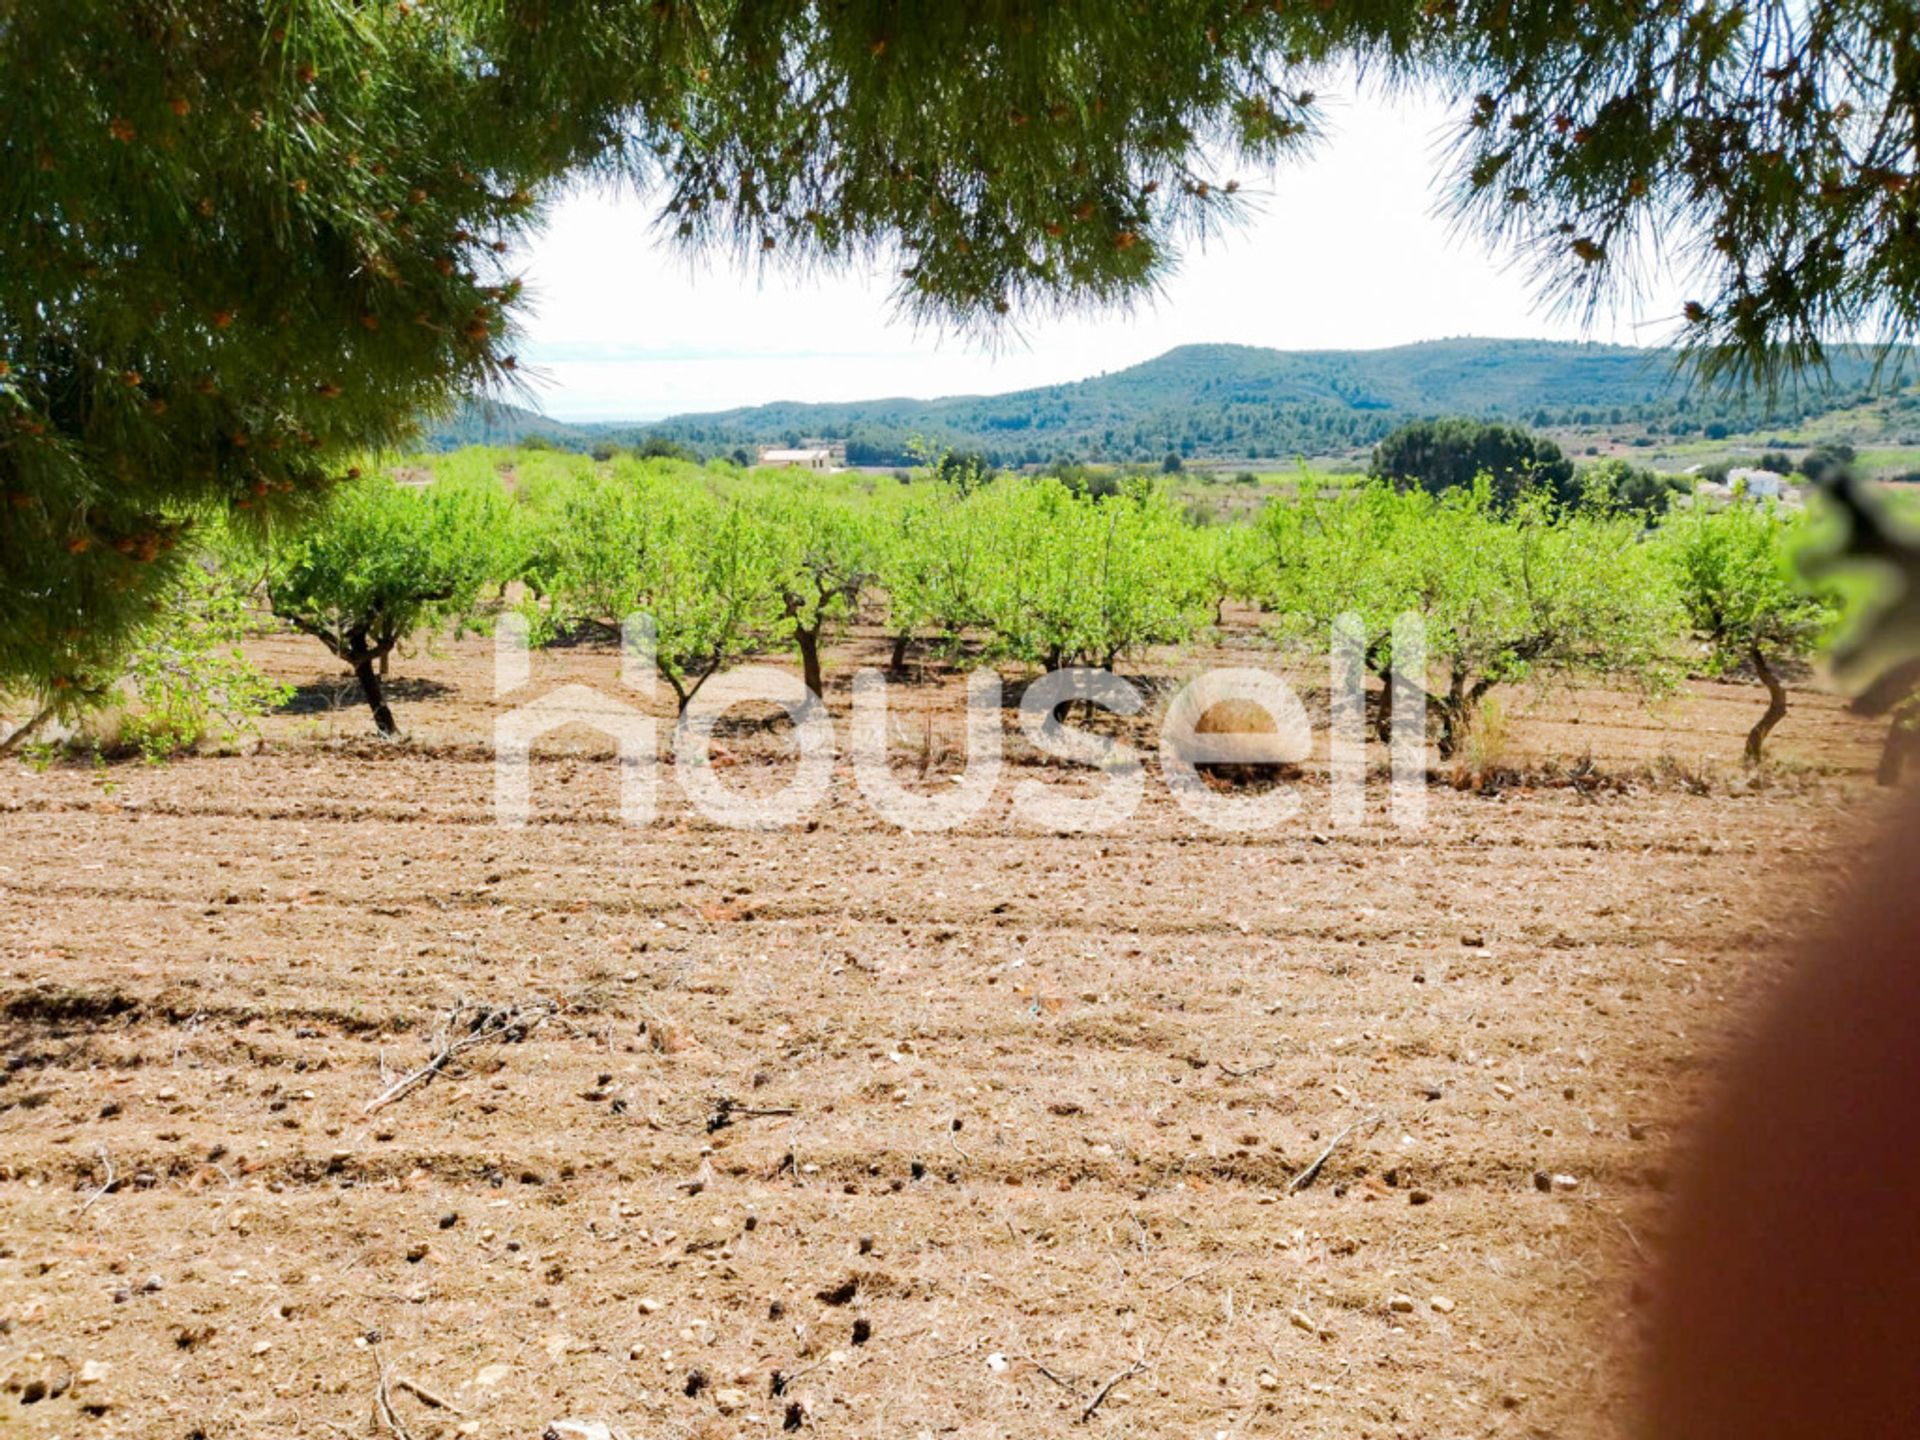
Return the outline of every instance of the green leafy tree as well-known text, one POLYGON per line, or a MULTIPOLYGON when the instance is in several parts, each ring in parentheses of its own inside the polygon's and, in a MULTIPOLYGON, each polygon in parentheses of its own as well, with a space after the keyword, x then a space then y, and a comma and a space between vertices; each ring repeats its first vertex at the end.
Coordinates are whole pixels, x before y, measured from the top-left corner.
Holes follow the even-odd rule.
POLYGON ((1119 497, 1100 499, 1076 495, 1053 478, 1004 481, 982 499, 993 504, 996 561, 985 621, 997 652, 1050 669, 1074 663, 1111 669, 1119 659, 1152 645, 1176 643, 1191 638, 1208 613, 1207 578, 1193 532, 1178 509, 1140 480, 1119 497))
POLYGON ((1744 754, 1751 763, 1761 762, 1767 738, 1788 712, 1788 694, 1779 672, 1783 664, 1809 655, 1832 631, 1840 612, 1832 594, 1808 584, 1793 559, 1804 523, 1773 506, 1744 504, 1713 513, 1697 508, 1675 517, 1663 530, 1662 545, 1692 632, 1702 648, 1706 673, 1719 676, 1749 666, 1768 692, 1768 707, 1747 735, 1744 754))
POLYGON ((1647 517, 1656 517, 1667 512, 1676 496, 1688 493, 1688 483, 1682 477, 1663 475, 1614 457, 1582 469, 1575 479, 1581 503, 1591 508, 1619 513, 1632 513, 1647 517))
POLYGON ((400 731, 386 699, 381 677, 393 649, 416 633, 468 620, 483 592, 519 568, 510 550, 509 501, 496 480, 446 481, 422 487, 400 485, 376 473, 338 490, 321 519, 290 539, 270 546, 267 592, 273 614, 318 640, 352 672, 381 735, 394 736, 400 731))
POLYGON ((892 513, 880 528, 878 568, 880 583, 887 597, 888 626, 893 636, 892 671, 903 673, 912 643, 925 638, 947 653, 956 653, 966 632, 985 623, 993 588, 1003 580, 995 547, 1000 533, 994 496, 979 494, 977 480, 965 484, 920 491, 892 513))
POLYGON ((862 510, 827 495, 772 486, 744 497, 773 537, 773 584, 801 661, 805 685, 815 697, 825 698, 821 650, 824 635, 854 618, 862 595, 877 573, 877 541, 873 519, 862 510))
POLYGON ((617 460, 607 475, 585 480, 560 509, 542 545, 551 602, 545 610, 529 606, 532 633, 546 639, 588 622, 611 628, 637 613, 647 616, 653 626, 656 670, 672 689, 682 714, 711 676, 754 651, 773 635, 782 612, 778 585, 776 537, 745 500, 724 501, 675 471, 669 462, 617 460))
POLYGON ((1463 418, 1417 421, 1395 431, 1373 449, 1370 473, 1377 478, 1416 485, 1432 494, 1473 486, 1480 476, 1490 476, 1493 494, 1500 503, 1510 503, 1525 490, 1540 489, 1559 501, 1574 499, 1573 464, 1552 441, 1512 426, 1463 418))
POLYGON ((1205 526, 1193 530, 1190 541, 1197 581, 1204 597, 1211 603, 1215 627, 1224 625, 1225 607, 1229 600, 1249 600, 1258 598, 1261 548, 1256 530, 1246 524, 1231 523, 1205 526))
POLYGON ((1394 620, 1404 613, 1426 622, 1428 714, 1436 725, 1440 754, 1449 756, 1488 693, 1498 685, 1587 673, 1624 677, 1654 688, 1669 681, 1663 653, 1676 623, 1669 588, 1637 539, 1639 526, 1630 519, 1559 509, 1537 494, 1500 508, 1487 481, 1436 496, 1375 483, 1354 495, 1309 498, 1295 509, 1270 508, 1261 526, 1270 548, 1271 606, 1290 615, 1282 629, 1322 645, 1337 617, 1352 613, 1360 618, 1366 668, 1382 681, 1382 729, 1388 716, 1394 620))
POLYGON ((290 523, 306 518, 355 453, 403 439, 417 416, 508 376, 507 314, 519 294, 499 255, 538 214, 532 191, 576 136, 537 138, 537 96, 500 94, 500 114, 483 130, 477 69, 456 40, 479 7, 407 15, 409 7, 182 1, 149 5, 9 6, 0 30, 0 207, 8 217, 0 262, 0 685, 55 695, 98 693, 117 675, 126 644, 184 563, 186 531, 209 517, 290 523))

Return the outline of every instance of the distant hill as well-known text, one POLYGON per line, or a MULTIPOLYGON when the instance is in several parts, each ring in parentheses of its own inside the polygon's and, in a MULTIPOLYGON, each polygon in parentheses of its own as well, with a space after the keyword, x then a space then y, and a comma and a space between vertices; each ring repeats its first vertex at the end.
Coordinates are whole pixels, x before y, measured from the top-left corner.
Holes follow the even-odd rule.
POLYGON ((542 437, 561 447, 571 449, 588 449, 598 437, 589 428, 558 421, 527 408, 493 400, 468 400, 451 416, 425 422, 422 427, 422 446, 430 451, 445 451, 473 445, 515 446, 532 437, 542 437))
POLYGON ((996 395, 811 404, 782 403, 671 418, 653 425, 560 426, 532 431, 569 445, 667 438, 708 454, 811 436, 846 441, 851 463, 902 464, 916 436, 936 446, 979 451, 1000 464, 1043 463, 1057 459, 1150 460, 1174 451, 1190 459, 1284 459, 1364 448, 1410 418, 1464 414, 1535 426, 1650 426, 1673 436, 1783 426, 1872 398, 1872 357, 1864 351, 1838 354, 1829 384, 1764 407, 1688 390, 1669 351, 1591 344, 1521 340, 1453 339, 1376 350, 1291 352, 1236 345, 1185 345, 1143 364, 1075 383, 996 395))

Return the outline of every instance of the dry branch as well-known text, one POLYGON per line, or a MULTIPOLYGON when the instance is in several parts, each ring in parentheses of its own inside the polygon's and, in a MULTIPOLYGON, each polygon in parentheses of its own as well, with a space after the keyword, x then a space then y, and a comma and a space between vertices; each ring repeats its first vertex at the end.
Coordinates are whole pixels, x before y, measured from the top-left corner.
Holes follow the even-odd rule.
POLYGON ((722 1095, 716 1098, 714 1110, 706 1122, 706 1131, 710 1134, 729 1126, 739 1119, 791 1117, 799 1113, 795 1107, 750 1107, 731 1097, 722 1095))
POLYGON ((1350 1125, 1335 1135, 1318 1156, 1287 1185, 1285 1193, 1292 1194, 1304 1189, 1312 1184, 1326 1163, 1341 1144, 1358 1131, 1374 1126, 1384 1117, 1377 1112, 1350 1125))
POLYGON ((445 1410, 457 1416, 464 1416, 466 1412, 458 1406, 415 1381, 404 1377, 396 1377, 393 1382, 393 1387, 410 1393, 430 1408, 445 1410))
POLYGON ((374 1404, 374 1417, 377 1423, 383 1426, 398 1440, 412 1440, 410 1433, 396 1413, 391 1402, 386 1364, 379 1354, 376 1345, 374 1357, 378 1378, 374 1404))
POLYGON ((370 1115, 403 1098, 428 1083, 460 1055, 491 1043, 506 1043, 522 1040, 561 1011, 559 1003, 543 999, 513 1006, 496 1007, 458 1002, 452 1007, 435 1038, 433 1051, 426 1063, 395 1080, 363 1107, 362 1115, 370 1115))
POLYGON ((1123 1371, 1118 1372, 1105 1383, 1087 1404, 1079 1417, 1081 1424, 1090 1419, 1117 1386, 1148 1368, 1146 1359, 1136 1361, 1123 1371))
POLYGON ((107 1151, 102 1147, 97 1153, 104 1168, 105 1178, 100 1185, 75 1212, 76 1220, 86 1214, 97 1202, 114 1189, 116 1182, 115 1168, 107 1151))

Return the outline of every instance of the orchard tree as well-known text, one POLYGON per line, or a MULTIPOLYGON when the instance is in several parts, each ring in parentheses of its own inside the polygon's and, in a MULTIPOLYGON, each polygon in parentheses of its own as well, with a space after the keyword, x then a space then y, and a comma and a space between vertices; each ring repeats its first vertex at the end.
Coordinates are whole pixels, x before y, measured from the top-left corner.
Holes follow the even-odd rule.
POLYGON ((957 649, 965 632, 986 622, 994 587, 1003 582, 995 547, 1004 530, 997 523, 1000 486, 982 492, 984 481, 970 474, 964 483, 945 485, 914 495, 883 523, 879 540, 878 578, 887 598, 888 624, 893 636, 891 668, 896 674, 904 672, 911 645, 923 639, 950 653, 957 649))
POLYGON ((1793 560, 1802 523, 1770 504, 1738 503, 1715 513, 1698 506, 1669 522, 1661 538, 1692 633, 1702 648, 1706 674, 1719 675, 1749 666, 1767 691, 1769 705, 1746 737, 1745 756, 1749 763, 1760 763, 1768 736, 1788 712, 1788 694, 1779 672, 1783 664, 1809 655, 1831 632, 1839 616, 1834 595, 1805 581, 1793 560))
POLYGON ((416 633, 469 619, 482 592, 519 568, 510 550, 509 500, 492 477, 465 483, 447 480, 422 488, 396 484, 385 476, 373 473, 338 489, 319 520, 269 550, 267 594, 273 614, 319 641, 353 673, 380 735, 399 734, 381 678, 395 647, 416 633))
POLYGON ((1308 498, 1292 519, 1275 515, 1264 526, 1274 550, 1272 609, 1291 613, 1286 627, 1320 645, 1343 613, 1360 617, 1365 667, 1382 682, 1381 730, 1390 716, 1394 621, 1405 613, 1426 621, 1428 675, 1420 676, 1441 756, 1451 755, 1489 692, 1499 685, 1588 673, 1623 677, 1655 689, 1670 681, 1663 653, 1676 621, 1670 593, 1631 519, 1561 509, 1537 493, 1502 508, 1487 479, 1436 497, 1375 482, 1356 495, 1308 498))
POLYGON ((672 462, 618 460, 607 475, 584 482, 555 515, 541 545, 551 599, 547 609, 529 606, 532 633, 547 639, 588 622, 612 629, 639 613, 654 625, 654 666, 673 691, 681 714, 713 674, 750 654, 773 635, 782 612, 776 574, 777 541, 746 500, 721 501, 672 462))
POLYGON ((689 245, 798 265, 888 257, 914 316, 988 329, 1019 310, 1123 302, 1151 290, 1189 238, 1229 218, 1243 172, 1304 148, 1320 129, 1317 75, 1358 64, 1388 82, 1430 85, 1457 108, 1460 214, 1534 259, 1547 296, 1589 306, 1632 284, 1653 235, 1701 281, 1680 333, 1708 374, 1737 378, 1815 365, 1836 336, 1911 337, 1920 323, 1920 195, 1913 159, 1916 16, 1908 0, 1810 6, 1786 0, 1717 8, 1560 0, 1334 0, 1319 6, 1093 0, 900 7, 892 0, 605 4, 582 0, 479 0, 363 5, 321 0, 76 0, 7 5, 0 30, 0 520, 0 687, 65 706, 100 690, 179 559, 184 532, 210 512, 296 522, 359 451, 401 439, 420 414, 506 383, 519 289, 500 259, 572 177, 616 175, 661 198, 669 229, 689 245))
POLYGON ((1131 480, 1121 495, 1103 498, 1076 494, 1049 476, 1038 480, 1011 479, 981 498, 994 502, 995 562, 986 622, 996 651, 1052 671, 1066 664, 1113 668, 1119 659, 1152 645, 1178 643, 1192 637, 1207 617, 1211 599, 1202 550, 1179 510, 1143 480, 1131 480))
POLYGON ((801 661, 805 686, 815 698, 825 699, 821 652, 823 637, 855 616, 861 596, 876 574, 876 529, 871 517, 851 504, 830 496, 780 485, 766 487, 745 498, 773 537, 773 584, 801 661))

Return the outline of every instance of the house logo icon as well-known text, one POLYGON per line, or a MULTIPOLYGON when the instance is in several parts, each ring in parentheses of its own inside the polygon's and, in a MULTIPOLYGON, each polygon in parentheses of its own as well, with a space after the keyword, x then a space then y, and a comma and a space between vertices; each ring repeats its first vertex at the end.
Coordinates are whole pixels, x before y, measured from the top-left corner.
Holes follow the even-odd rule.
MULTIPOLYGON (((531 817, 531 746, 536 739, 568 726, 582 725, 616 741, 620 768, 620 815, 623 823, 638 826, 650 823, 657 813, 657 721, 633 705, 585 684, 567 684, 499 715, 494 726, 494 806, 496 822, 508 828, 525 828, 531 817)), ((509 613, 500 618, 495 631, 495 696, 503 699, 531 683, 531 648, 526 617, 509 613)), ((650 616, 629 615, 621 626, 621 685, 645 698, 650 697, 655 684, 654 657, 656 631, 650 616)))

